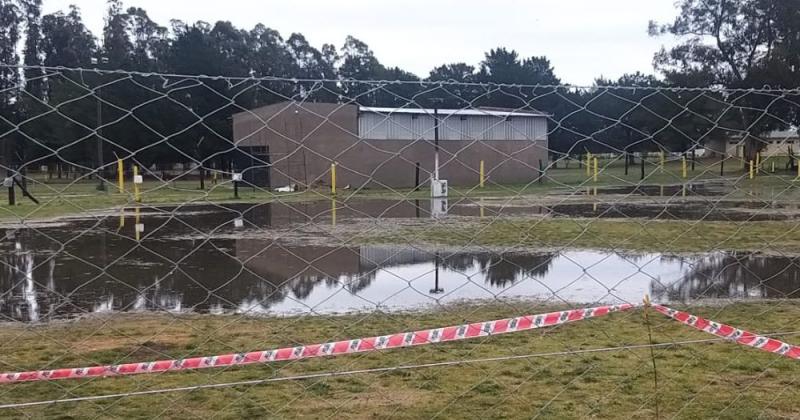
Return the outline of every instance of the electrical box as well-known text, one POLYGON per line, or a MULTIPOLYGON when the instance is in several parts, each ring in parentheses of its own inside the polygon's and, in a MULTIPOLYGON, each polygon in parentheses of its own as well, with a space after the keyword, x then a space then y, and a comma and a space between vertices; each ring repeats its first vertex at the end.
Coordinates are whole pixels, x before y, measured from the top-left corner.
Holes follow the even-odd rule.
POLYGON ((431 180, 431 197, 436 198, 444 198, 448 196, 448 184, 447 180, 431 180))
POLYGON ((445 198, 435 198, 431 200, 431 218, 437 218, 447 216, 449 208, 448 204, 448 200, 445 198))

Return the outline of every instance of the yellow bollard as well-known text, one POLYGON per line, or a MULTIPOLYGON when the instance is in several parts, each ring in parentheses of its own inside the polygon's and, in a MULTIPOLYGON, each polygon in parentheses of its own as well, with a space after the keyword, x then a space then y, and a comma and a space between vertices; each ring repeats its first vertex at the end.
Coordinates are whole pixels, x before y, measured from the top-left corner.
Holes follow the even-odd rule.
POLYGON ((118 177, 118 190, 120 194, 124 193, 124 164, 122 159, 118 159, 117 161, 118 177))
POLYGON ((336 195, 336 163, 332 163, 331 166, 331 193, 332 195, 336 195))
POLYGON ((775 171, 775 163, 773 160, 771 163, 771 172, 774 173, 775 171))
POLYGON ((592 154, 589 152, 587 152, 586 163, 586 175, 587 177, 591 176, 591 169, 592 163, 591 165, 592 159, 592 154))
POLYGON ((685 180, 688 176, 687 171, 687 161, 685 156, 683 156, 682 159, 682 176, 685 180))
POLYGON ((593 181, 596 182, 598 181, 598 160, 595 156, 595 158, 593 158, 594 166, 593 177, 593 181))
POLYGON ((754 177, 754 162, 755 161, 751 160, 749 162, 749 179, 751 179, 751 181, 754 177))
POLYGON ((479 182, 479 186, 480 188, 484 188, 485 180, 485 170, 484 161, 482 160, 480 161, 479 174, 479 178, 480 176, 479 182))
MULTIPOLYGON (((134 199, 137 203, 141 201, 139 185, 141 181, 138 171, 138 167, 137 165, 133 165, 133 175, 134 181, 133 179, 134 187, 134 199)), ((137 207, 137 211, 138 213, 138 209, 137 207)))

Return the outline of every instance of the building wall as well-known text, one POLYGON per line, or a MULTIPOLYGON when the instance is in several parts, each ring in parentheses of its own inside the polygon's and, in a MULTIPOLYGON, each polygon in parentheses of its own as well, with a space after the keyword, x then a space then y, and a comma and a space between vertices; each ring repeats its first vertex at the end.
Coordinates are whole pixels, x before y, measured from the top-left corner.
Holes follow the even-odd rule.
MULTIPOLYGON (((432 141, 418 140, 379 139, 369 138, 360 140, 358 136, 358 107, 354 105, 311 103, 303 104, 281 103, 234 115, 234 136, 240 147, 268 146, 272 164, 271 179, 273 187, 294 183, 303 186, 330 185, 330 162, 337 161, 337 183, 340 188, 349 185, 353 188, 365 186, 374 188, 387 187, 398 188, 413 187, 415 182, 415 164, 420 163, 420 181, 423 185, 433 172, 434 146, 432 141)), ((479 161, 484 160, 488 183, 526 183, 535 180, 538 175, 539 159, 545 167, 548 157, 545 127, 544 140, 440 140, 440 178, 448 180, 451 185, 476 185, 479 179, 479 161)))
MULTIPOLYGON (((794 153, 800 152, 800 137, 794 136, 786 137, 766 137, 761 140, 763 145, 761 152, 762 157, 777 156, 787 156, 789 147, 791 147, 794 153)), ((717 139, 707 142, 705 147, 709 152, 713 152, 716 157, 723 149, 726 157, 743 157, 744 152, 745 142, 737 138, 728 138, 726 139, 717 139)))

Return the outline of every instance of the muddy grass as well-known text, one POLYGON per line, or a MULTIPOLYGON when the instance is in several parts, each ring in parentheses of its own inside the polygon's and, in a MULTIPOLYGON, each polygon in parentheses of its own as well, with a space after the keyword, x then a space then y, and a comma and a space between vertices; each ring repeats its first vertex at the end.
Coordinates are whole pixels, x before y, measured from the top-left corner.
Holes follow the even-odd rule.
MULTIPOLYGON (((541 416, 545 418, 654 418, 653 364, 648 349, 618 349, 606 352, 545 356, 499 362, 488 362, 284 382, 263 385, 191 391, 0 411, 1 417, 168 417, 207 417, 226 418, 263 417, 419 418, 424 417, 460 418, 469 417, 498 418, 541 416)), ((31 326, 10 323, 0 330, 1 368, 7 370, 86 365, 205 355, 349 338, 540 312, 555 308, 525 301, 492 302, 485 304, 461 304, 423 312, 315 317, 246 318, 230 316, 118 314, 70 322, 31 326)), ((447 344, 279 364, 128 377, 0 386, 3 403, 19 402, 296 375, 483 358, 605 348, 649 343, 641 311, 634 311, 553 328, 447 344)), ((655 351, 659 379, 658 404, 661 417, 696 418, 795 418, 800 412, 800 388, 796 387, 800 363, 722 341, 660 348, 655 351)), ((800 319, 800 305, 786 301, 694 307, 693 312, 759 332, 791 331, 800 319)), ((651 317, 654 343, 662 343, 711 338, 654 313, 651 317)), ((797 343, 797 336, 785 336, 785 340, 797 343)))

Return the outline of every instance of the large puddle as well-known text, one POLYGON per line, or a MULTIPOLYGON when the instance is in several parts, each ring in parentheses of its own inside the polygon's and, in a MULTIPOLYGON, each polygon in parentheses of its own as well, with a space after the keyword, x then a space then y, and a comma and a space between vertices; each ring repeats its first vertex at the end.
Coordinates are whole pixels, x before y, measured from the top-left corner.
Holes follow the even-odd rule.
MULTIPOLYGON (((720 253, 688 257, 579 251, 536 253, 504 252, 464 252, 385 246, 353 246, 349 245, 299 246, 246 234, 304 224, 332 222, 332 208, 318 202, 288 205, 234 206, 235 211, 212 207, 194 207, 181 214, 173 210, 141 210, 138 218, 132 213, 89 220, 77 220, 60 225, 6 231, 0 246, 0 259, 5 267, 0 274, 0 318, 7 320, 38 321, 109 311, 189 311, 217 313, 278 314, 410 309, 471 299, 526 298, 555 303, 607 303, 640 301, 645 292, 662 302, 693 299, 800 298, 800 262, 796 258, 720 253)), ((412 202, 394 203, 376 201, 365 206, 380 205, 380 217, 413 217, 424 207, 412 202)), ((346 206, 335 211, 340 224, 353 217, 376 217, 355 206, 346 206)))

